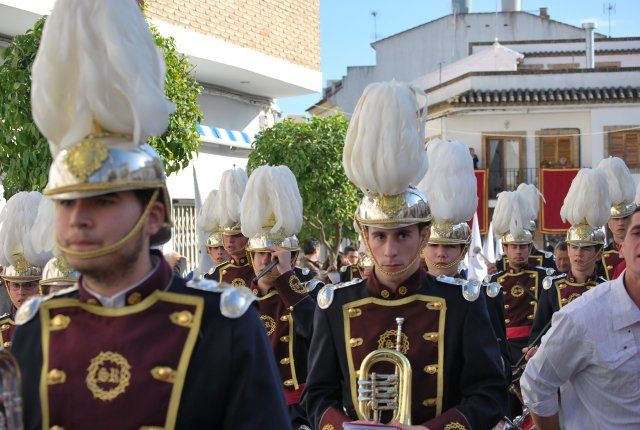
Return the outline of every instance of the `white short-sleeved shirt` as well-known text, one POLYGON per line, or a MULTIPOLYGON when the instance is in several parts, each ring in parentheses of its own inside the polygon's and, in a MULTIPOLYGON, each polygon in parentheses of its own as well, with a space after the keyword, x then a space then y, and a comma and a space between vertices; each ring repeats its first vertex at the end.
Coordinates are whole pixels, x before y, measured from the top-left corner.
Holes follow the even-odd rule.
POLYGON ((640 429, 640 310, 628 294, 623 283, 624 273, 616 279, 605 283, 589 291, 554 314, 551 329, 543 338, 540 348, 528 363, 520 382, 525 403, 530 410, 541 416, 550 416, 559 411, 557 389, 561 391, 561 420, 564 429, 640 429))

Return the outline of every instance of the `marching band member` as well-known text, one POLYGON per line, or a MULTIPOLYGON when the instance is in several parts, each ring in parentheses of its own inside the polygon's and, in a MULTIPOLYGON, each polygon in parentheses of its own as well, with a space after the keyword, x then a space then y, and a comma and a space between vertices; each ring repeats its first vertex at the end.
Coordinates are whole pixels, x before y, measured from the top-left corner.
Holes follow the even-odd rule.
POLYGON ((197 222, 197 230, 203 233, 207 237, 205 245, 209 256, 213 265, 213 271, 218 266, 229 261, 230 257, 225 248, 222 232, 220 228, 220 223, 217 217, 217 211, 215 210, 218 190, 212 190, 205 200, 200 210, 197 222))
POLYGON ((612 240, 603 250, 601 257, 598 263, 599 274, 609 280, 613 279, 617 266, 623 261, 619 254, 619 248, 624 239, 624 235, 626 231, 627 224, 636 207, 634 202, 635 188, 635 183, 628 168, 623 160, 617 157, 611 157, 603 159, 598 165, 597 168, 605 172, 609 189, 609 194, 611 201, 610 215, 607 225, 612 234, 612 240))
POLYGON ((554 313, 590 289, 607 280, 598 275, 596 264, 600 259, 605 240, 604 225, 609 217, 610 201, 608 197, 608 189, 605 175, 597 169, 582 169, 574 179, 568 192, 561 210, 561 216, 563 220, 568 222, 572 225, 567 232, 566 237, 571 268, 569 272, 554 276, 549 276, 544 279, 533 326, 531 338, 535 339, 547 325, 554 313))
POLYGON ((12 344, 12 338, 15 328, 15 318, 18 308, 31 297, 39 294, 39 282, 42 277, 42 269, 51 255, 50 253, 37 251, 32 240, 31 231, 36 223, 38 207, 43 197, 39 192, 19 192, 9 199, 2 213, 0 233, 0 263, 5 269, 0 275, 12 304, 11 312, 0 316, 0 331, 2 338, 2 347, 9 348, 12 344))
MULTIPOLYGON (((531 209, 531 218, 525 228, 531 232, 532 238, 535 234, 536 228, 536 221, 538 218, 541 194, 535 185, 522 183, 517 187, 516 191, 521 194, 529 204, 531 209)), ((528 258, 528 264, 533 267, 549 268, 555 271, 557 270, 555 261, 555 257, 553 253, 537 249, 532 241, 531 247, 531 251, 528 258)), ((496 261, 495 266, 490 264, 489 271, 491 274, 505 270, 505 265, 508 266, 508 258, 504 255, 496 261)))
POLYGON ((315 302, 308 294, 307 284, 303 284, 297 276, 293 265, 300 248, 296 235, 302 227, 302 201, 295 177, 287 166, 261 166, 251 173, 241 204, 241 219, 243 235, 249 238, 247 249, 249 258, 256 276, 263 275, 257 282, 253 279, 251 285, 253 293, 258 297, 260 317, 264 324, 279 371, 281 384, 289 410, 292 425, 296 429, 309 427, 305 411, 299 404, 307 374, 307 360, 312 331, 315 302), (263 273, 271 263, 275 264, 271 270, 263 273))
MULTIPOLYGON (((467 222, 472 219, 477 209, 477 181, 474 173, 472 160, 469 156, 467 146, 460 142, 436 140, 429 143, 428 147, 429 169, 425 177, 418 186, 427 196, 433 219, 428 240, 423 252, 427 270, 434 277, 443 276, 461 279, 460 263, 467 253, 471 238, 471 231, 467 222), (455 199, 450 198, 454 195, 455 199)), ((506 332, 503 307, 504 301, 502 293, 492 297, 486 296, 489 314, 496 338, 500 346, 505 377, 505 391, 510 371, 510 356, 506 338, 506 332)), ((469 288, 464 293, 472 299, 483 290, 479 288, 480 283, 471 282, 467 284, 462 283, 463 288, 469 288)))
POLYGON ((249 289, 221 288, 214 281, 202 281, 190 288, 172 271, 160 252, 150 249, 167 241, 171 236, 170 203, 162 160, 145 141, 150 136, 163 134, 174 106, 164 96, 165 65, 138 4, 132 0, 58 0, 47 20, 33 69, 32 104, 35 122, 50 143, 53 160, 45 193, 55 201, 56 241, 60 253, 81 273, 77 286, 44 298, 35 296, 17 311, 13 350, 23 375, 24 429, 205 428, 282 430, 289 426, 275 364, 249 289))
MULTIPOLYGON (((248 238, 242 235, 240 220, 240 203, 244 193, 248 179, 246 172, 239 167, 223 172, 216 200, 213 208, 215 212, 214 216, 220 223, 218 234, 221 234, 223 246, 229 256, 228 261, 213 268, 204 278, 230 284, 236 287, 248 287, 254 274, 248 259, 246 249, 248 238)), ((214 235, 212 244, 218 244, 219 235, 214 235)))
MULTIPOLYGON (((326 286, 318 293, 310 355, 310 369, 302 402, 314 427, 319 430, 339 429, 346 423, 357 420, 390 420, 392 414, 404 417, 404 428, 429 429, 491 428, 499 421, 501 400, 504 389, 499 347, 492 329, 483 295, 473 302, 465 300, 459 288, 452 288, 452 284, 438 281, 421 267, 421 251, 429 236, 430 212, 425 196, 412 186, 423 177, 427 167, 424 145, 424 104, 419 102, 416 90, 404 84, 391 82, 371 84, 365 90, 352 117, 345 142, 343 160, 347 177, 365 193, 355 216, 365 244, 375 266, 367 279, 326 286), (361 365, 367 356, 381 349, 393 349, 406 358, 413 371, 409 379, 405 364, 399 374, 404 388, 396 414, 375 410, 369 415, 366 400, 358 401, 358 384, 370 384, 372 376, 361 365)), ((371 372, 393 372, 384 362, 370 367, 371 372)))

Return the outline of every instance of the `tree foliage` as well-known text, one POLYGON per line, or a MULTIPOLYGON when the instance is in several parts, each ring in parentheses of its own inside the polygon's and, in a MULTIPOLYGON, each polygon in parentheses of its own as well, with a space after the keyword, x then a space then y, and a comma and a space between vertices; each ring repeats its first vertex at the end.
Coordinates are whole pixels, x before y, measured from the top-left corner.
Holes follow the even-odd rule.
MULTIPOLYGON (((4 195, 7 199, 18 191, 33 190, 41 190, 46 186, 51 158, 47 141, 37 128, 32 118, 30 93, 31 89, 31 68, 37 52, 46 16, 36 22, 33 28, 22 35, 15 36, 11 45, 0 54, 4 62, 0 67, 0 175, 4 188, 4 195)), ((165 90, 167 97, 176 104, 176 112, 171 115, 168 129, 162 136, 152 138, 149 142, 164 160, 166 173, 169 174, 187 166, 194 152, 199 150, 199 136, 196 127, 203 117, 197 100, 202 88, 191 75, 192 67, 185 56, 177 52, 174 39, 162 37, 151 24, 151 29, 156 42, 164 56, 167 67, 165 90)))
POLYGON ((304 123, 286 120, 261 131, 255 138, 253 151, 249 154, 248 169, 250 171, 262 165, 286 165, 295 173, 304 204, 304 224, 301 238, 315 235, 329 250, 332 258, 336 257, 342 237, 356 238, 353 223, 353 216, 360 197, 359 191, 346 177, 342 164, 342 152, 349 121, 341 114, 326 118, 313 118, 304 123))

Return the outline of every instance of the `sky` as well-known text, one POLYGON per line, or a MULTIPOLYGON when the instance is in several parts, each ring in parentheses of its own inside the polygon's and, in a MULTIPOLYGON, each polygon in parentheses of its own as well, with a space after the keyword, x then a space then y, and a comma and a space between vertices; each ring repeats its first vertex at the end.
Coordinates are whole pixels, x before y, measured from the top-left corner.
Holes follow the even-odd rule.
MULTIPOLYGON (((375 65, 375 52, 370 45, 374 40, 374 20, 371 13, 375 12, 377 16, 375 33, 378 39, 384 38, 451 13, 451 0, 320 0, 321 66, 324 87, 327 80, 340 79, 345 74, 348 66, 375 65)), ((600 33, 609 35, 608 12, 602 12, 606 5, 615 5, 615 11, 611 15, 611 36, 616 37, 640 36, 637 24, 640 19, 640 0, 521 0, 522 10, 538 14, 540 7, 547 7, 551 18, 577 26, 586 21, 596 22, 600 33)), ((309 95, 280 99, 277 104, 282 108, 283 116, 306 114, 305 110, 321 99, 321 92, 309 95)), ((472 0, 471 12, 493 12, 501 8, 501 0, 472 0)))

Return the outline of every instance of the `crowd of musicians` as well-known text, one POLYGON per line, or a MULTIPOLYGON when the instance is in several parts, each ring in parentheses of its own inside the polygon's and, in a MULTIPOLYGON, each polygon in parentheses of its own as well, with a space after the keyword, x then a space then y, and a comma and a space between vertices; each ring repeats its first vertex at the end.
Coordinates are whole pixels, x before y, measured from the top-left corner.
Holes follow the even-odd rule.
POLYGON ((297 236, 303 226, 303 203, 294 174, 285 166, 260 166, 248 175, 240 169, 227 170, 201 207, 197 228, 206 235, 212 270, 198 268, 183 279, 157 249, 171 238, 170 200, 161 158, 145 141, 164 132, 174 107, 164 96, 164 64, 136 1, 58 0, 47 22, 32 72, 33 120, 49 142, 53 160, 44 192, 20 192, 9 198, 0 218, 0 274, 14 307, 0 322, 3 346, 12 354, 0 353, 3 429, 304 429, 327 430, 378 428, 415 429, 640 429, 640 217, 633 178, 623 160, 607 157, 594 169, 580 169, 565 198, 560 217, 571 225, 555 254, 536 250, 534 240, 541 196, 533 184, 499 194, 492 221, 504 254, 497 262, 486 261, 490 274, 483 280, 469 279, 461 266, 471 243, 469 224, 479 204, 470 151, 462 142, 431 140, 425 149, 425 99, 414 87, 393 81, 368 85, 352 116, 344 145, 343 163, 346 176, 364 195, 353 217, 361 247, 346 249, 351 261, 334 280, 317 270, 317 248, 312 240, 302 247, 297 236))

